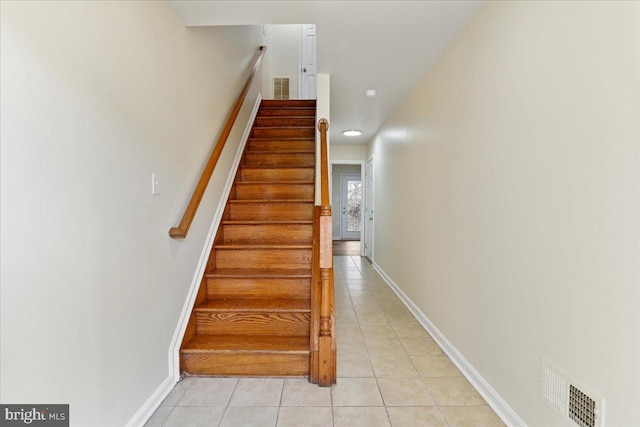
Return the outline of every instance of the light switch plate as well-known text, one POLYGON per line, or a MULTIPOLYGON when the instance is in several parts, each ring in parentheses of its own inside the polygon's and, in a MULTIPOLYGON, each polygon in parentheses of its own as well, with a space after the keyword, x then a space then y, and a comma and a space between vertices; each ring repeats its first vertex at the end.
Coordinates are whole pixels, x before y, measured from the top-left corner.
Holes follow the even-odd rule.
POLYGON ((158 173, 152 173, 152 195, 160 195, 160 174, 158 173))

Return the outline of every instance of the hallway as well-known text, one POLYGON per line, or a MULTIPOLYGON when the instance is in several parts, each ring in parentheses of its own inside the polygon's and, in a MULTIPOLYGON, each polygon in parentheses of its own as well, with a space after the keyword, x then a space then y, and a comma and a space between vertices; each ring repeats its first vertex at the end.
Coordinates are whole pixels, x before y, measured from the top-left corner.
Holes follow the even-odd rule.
POLYGON ((425 331, 365 258, 354 256, 336 256, 334 260, 338 345, 338 383, 331 388, 322 388, 308 383, 306 379, 254 378, 187 378, 177 385, 147 423, 147 427, 219 426, 224 427, 304 427, 308 426, 367 427, 387 426, 400 427, 428 426, 437 427, 491 427, 504 425, 491 409, 425 331))

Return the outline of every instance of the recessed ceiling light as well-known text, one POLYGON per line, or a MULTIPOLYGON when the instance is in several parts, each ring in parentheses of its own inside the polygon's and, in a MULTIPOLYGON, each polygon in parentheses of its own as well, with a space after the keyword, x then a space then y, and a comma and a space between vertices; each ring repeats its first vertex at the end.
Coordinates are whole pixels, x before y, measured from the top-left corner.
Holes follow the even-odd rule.
POLYGON ((376 90, 370 89, 365 91, 365 95, 368 97, 375 97, 376 95, 376 90))
POLYGON ((348 136, 360 136, 362 133, 362 131, 353 129, 349 130, 347 130, 343 131, 343 135, 348 136))

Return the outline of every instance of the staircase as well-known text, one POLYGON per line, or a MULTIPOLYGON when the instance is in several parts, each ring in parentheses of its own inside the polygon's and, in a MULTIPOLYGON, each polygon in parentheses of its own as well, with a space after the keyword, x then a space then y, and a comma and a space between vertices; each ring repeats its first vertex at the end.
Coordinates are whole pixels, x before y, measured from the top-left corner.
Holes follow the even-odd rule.
POLYGON ((315 101, 291 100, 263 100, 246 146, 213 247, 181 348, 181 369, 188 375, 270 376, 309 376, 310 366, 311 275, 315 164, 315 101))

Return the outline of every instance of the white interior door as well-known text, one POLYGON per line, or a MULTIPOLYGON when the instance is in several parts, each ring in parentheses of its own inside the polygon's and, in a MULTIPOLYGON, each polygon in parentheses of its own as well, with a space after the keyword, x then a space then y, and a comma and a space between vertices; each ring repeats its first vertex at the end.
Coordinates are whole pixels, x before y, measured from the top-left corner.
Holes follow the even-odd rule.
POLYGON ((316 31, 315 24, 303 24, 301 33, 302 35, 300 59, 301 57, 301 73, 299 81, 299 99, 316 99, 317 77, 316 48, 316 31))
POLYGON ((361 235, 362 202, 363 194, 362 192, 363 188, 360 175, 341 175, 341 238, 359 240, 361 235))
POLYGON ((373 261, 373 157, 366 162, 365 177, 365 191, 366 191, 364 204, 365 206, 365 231, 364 242, 365 256, 371 261, 373 261))

